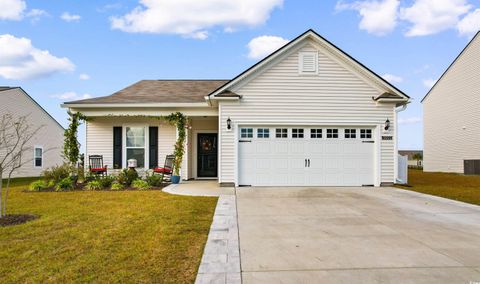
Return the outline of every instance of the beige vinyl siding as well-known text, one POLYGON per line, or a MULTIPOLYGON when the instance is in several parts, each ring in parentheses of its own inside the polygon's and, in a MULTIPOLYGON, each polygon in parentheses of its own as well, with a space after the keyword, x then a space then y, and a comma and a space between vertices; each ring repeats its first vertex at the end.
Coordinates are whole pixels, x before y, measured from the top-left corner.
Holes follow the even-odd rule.
POLYGON ((477 35, 430 92, 423 102, 424 114, 424 170, 431 172, 450 172, 463 173, 463 159, 480 159, 480 35, 477 35))
MULTIPOLYGON (((87 122, 86 133, 86 164, 88 164, 88 155, 103 155, 104 162, 111 170, 113 166, 113 127, 116 126, 142 125, 149 126, 159 126, 158 143, 158 160, 159 166, 163 166, 166 155, 173 153, 173 149, 176 137, 176 128, 157 119, 136 117, 94 117, 89 121, 87 122)), ((124 130, 121 135, 125 135, 124 130)))
MULTIPOLYGON (((369 83, 355 71, 349 68, 345 62, 317 45, 310 43, 300 49, 294 50, 287 56, 250 80, 237 87, 233 86, 232 90, 242 96, 241 102, 221 102, 219 108, 219 116, 221 127, 221 139, 220 182, 234 182, 236 165, 235 134, 238 129, 237 125, 259 124, 272 125, 315 125, 324 126, 328 125, 343 126, 347 125, 366 126, 383 126, 387 118, 391 121, 392 127, 387 135, 395 135, 395 109, 394 104, 380 104, 373 101, 371 97, 376 96, 385 91, 369 83), (318 75, 300 75, 298 69, 299 64, 298 55, 304 51, 318 51, 318 75), (226 131, 226 121, 229 116, 236 127, 232 131, 226 131)), ((380 141, 381 182, 394 183, 394 140, 386 141, 380 141)))
POLYGON ((17 88, 0 92, 0 115, 10 113, 17 117, 19 116, 28 115, 28 122, 34 130, 41 125, 42 127, 40 130, 28 144, 29 149, 24 158, 28 162, 19 169, 12 177, 23 177, 40 176, 43 170, 56 165, 63 164, 62 154, 64 129, 40 107, 27 95, 21 89, 17 88), (43 157, 43 167, 34 167, 34 146, 41 146, 44 152, 43 157))

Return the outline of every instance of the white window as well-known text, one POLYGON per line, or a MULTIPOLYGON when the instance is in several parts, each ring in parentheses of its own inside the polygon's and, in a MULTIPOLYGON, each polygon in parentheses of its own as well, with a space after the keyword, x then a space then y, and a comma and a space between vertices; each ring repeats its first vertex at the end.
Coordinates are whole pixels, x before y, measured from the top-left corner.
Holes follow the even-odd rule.
POLYGON ((145 145, 146 141, 145 132, 145 127, 138 126, 134 127, 126 127, 126 160, 133 159, 137 159, 137 167, 141 168, 145 168, 145 145))
POLYGON ((241 134, 240 132, 241 138, 253 138, 253 128, 241 128, 241 134))
POLYGON ((299 55, 299 73, 302 74, 313 74, 311 75, 317 74, 318 70, 318 53, 316 52, 300 52, 299 55))
POLYGON ((338 138, 338 129, 327 129, 326 138, 338 138))
POLYGON ((372 130, 370 129, 361 129, 360 132, 360 138, 363 139, 371 139, 372 137, 372 130))
POLYGON ((344 137, 347 138, 352 139, 356 138, 356 129, 345 129, 344 137))
POLYGON ((267 128, 261 128, 257 129, 257 138, 269 138, 269 129, 267 128))
POLYGON ((322 138, 322 129, 311 129, 310 132, 311 135, 309 136, 312 138, 322 138))
POLYGON ((43 148, 38 146, 35 146, 34 151, 34 167, 38 167, 39 168, 43 167, 43 148))
POLYGON ((292 129, 292 138, 304 138, 304 129, 294 129, 296 128, 292 129))
POLYGON ((288 129, 286 128, 277 128, 276 131, 276 138, 288 138, 288 129))

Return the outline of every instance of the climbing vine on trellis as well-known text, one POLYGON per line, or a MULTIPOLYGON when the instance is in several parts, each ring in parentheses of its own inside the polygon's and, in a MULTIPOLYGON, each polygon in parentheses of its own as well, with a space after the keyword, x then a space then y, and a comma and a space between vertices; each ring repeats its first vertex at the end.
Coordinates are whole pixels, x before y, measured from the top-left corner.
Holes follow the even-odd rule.
POLYGON ((187 118, 182 112, 176 112, 164 117, 163 117, 166 121, 172 125, 176 126, 178 136, 176 142, 174 146, 174 155, 175 157, 173 163, 174 171, 173 175, 179 176, 185 150, 186 129, 187 123, 187 118))
POLYGON ((81 124, 83 122, 87 120, 86 116, 79 112, 73 113, 68 110, 69 119, 69 124, 68 128, 64 131, 64 143, 63 154, 66 160, 73 166, 78 162, 80 154, 80 144, 78 141, 78 128, 81 124))

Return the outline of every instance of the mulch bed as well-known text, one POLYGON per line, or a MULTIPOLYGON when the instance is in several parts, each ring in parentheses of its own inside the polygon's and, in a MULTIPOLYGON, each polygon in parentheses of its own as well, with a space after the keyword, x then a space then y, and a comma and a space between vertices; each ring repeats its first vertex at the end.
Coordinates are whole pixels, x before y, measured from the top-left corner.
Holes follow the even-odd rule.
POLYGON ((0 218, 0 227, 3 227, 16 225, 26 223, 26 222, 34 220, 38 218, 38 216, 29 214, 9 214, 0 218))
MULTIPOLYGON (((141 190, 131 187, 125 187, 124 189, 120 190, 103 189, 99 190, 89 190, 85 189, 86 183, 77 183, 74 189, 71 190, 59 191, 58 192, 62 192, 81 191, 110 191, 114 192, 123 191, 139 191, 141 190)), ((22 190, 26 193, 47 192, 57 192, 53 187, 49 188, 39 191, 22 190)), ((165 183, 158 187, 152 187, 148 190, 162 190, 162 189, 170 184, 171 183, 165 183)), ((142 191, 148 191, 144 190, 142 191)))

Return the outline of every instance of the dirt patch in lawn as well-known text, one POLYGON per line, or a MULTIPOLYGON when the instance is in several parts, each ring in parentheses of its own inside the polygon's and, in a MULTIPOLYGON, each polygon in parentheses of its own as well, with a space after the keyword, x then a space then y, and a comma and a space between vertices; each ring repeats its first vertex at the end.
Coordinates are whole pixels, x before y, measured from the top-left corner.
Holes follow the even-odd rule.
POLYGON ((29 214, 11 214, 0 217, 0 227, 3 227, 17 225, 25 223, 34 220, 38 218, 38 216, 29 214))

